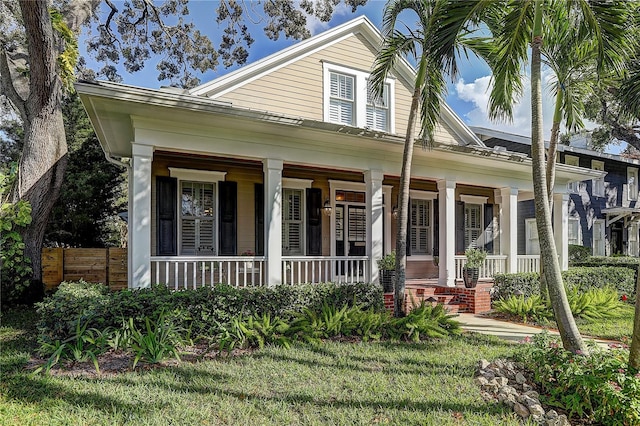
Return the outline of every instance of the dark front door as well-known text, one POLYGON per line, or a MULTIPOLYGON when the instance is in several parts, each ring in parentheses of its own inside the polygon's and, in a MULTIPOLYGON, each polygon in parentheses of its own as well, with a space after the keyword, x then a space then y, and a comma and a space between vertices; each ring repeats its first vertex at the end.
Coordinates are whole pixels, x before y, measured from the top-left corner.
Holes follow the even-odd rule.
POLYGON ((610 241, 611 251, 611 255, 621 255, 624 253, 623 240, 623 232, 622 227, 620 222, 618 222, 611 225, 611 237, 610 241))

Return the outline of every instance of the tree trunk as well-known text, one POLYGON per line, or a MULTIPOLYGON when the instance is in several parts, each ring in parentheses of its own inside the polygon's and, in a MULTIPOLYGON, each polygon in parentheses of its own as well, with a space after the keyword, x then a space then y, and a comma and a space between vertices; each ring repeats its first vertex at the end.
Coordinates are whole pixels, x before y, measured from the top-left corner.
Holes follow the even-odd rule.
POLYGON ((406 262, 407 233, 410 183, 412 158, 415 139, 415 126, 419 103, 421 86, 418 76, 414 89, 408 120, 404 146, 403 158, 398 199, 398 210, 396 244, 396 275, 394 315, 397 317, 405 314, 405 306, 406 262))
POLYGON ((543 131, 542 106, 541 57, 540 49, 542 43, 541 2, 536 2, 535 9, 535 19, 532 43, 531 78, 532 134, 532 167, 536 220, 540 245, 541 261, 552 306, 564 348, 569 351, 586 353, 586 347, 577 328, 569 306, 563 283, 553 235, 551 213, 549 206, 549 198, 547 193, 543 131))
POLYGON ((637 371, 640 371, 640 267, 635 275, 637 275, 636 292, 636 296, 634 320, 634 324, 631 344, 629 358, 629 366, 637 371))
MULTIPOLYGON (((555 172, 556 156, 559 138, 559 131, 561 119, 563 96, 562 88, 558 86, 558 93, 556 99, 555 111, 551 131, 551 136, 546 158, 546 183, 549 206, 550 211, 553 211, 553 190, 555 183, 555 172)), ((545 301, 549 299, 548 289, 544 272, 544 269, 541 263, 540 276, 540 287, 541 294, 545 301)))
POLYGON ((19 1, 26 31, 30 69, 29 93, 24 105, 23 123, 24 131, 23 152, 20 159, 17 185, 13 200, 21 199, 28 201, 32 208, 32 223, 21 232, 26 246, 25 253, 31 259, 35 280, 41 280, 41 252, 46 224, 52 208, 59 195, 67 160, 67 149, 61 104, 62 86, 56 70, 57 53, 51 21, 48 1, 19 1))

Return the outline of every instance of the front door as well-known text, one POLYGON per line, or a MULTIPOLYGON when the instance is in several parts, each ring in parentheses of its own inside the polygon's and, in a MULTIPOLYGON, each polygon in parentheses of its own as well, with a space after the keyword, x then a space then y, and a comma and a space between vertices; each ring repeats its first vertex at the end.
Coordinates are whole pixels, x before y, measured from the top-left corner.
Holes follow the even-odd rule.
POLYGON ((623 239, 623 232, 622 227, 620 222, 617 222, 611 225, 611 240, 610 244, 611 250, 611 255, 620 255, 624 254, 623 239))
MULTIPOLYGON (((346 256, 355 257, 366 256, 366 214, 365 193, 356 191, 336 191, 335 235, 335 239, 334 243, 336 256, 346 256)), ((350 274, 355 272, 360 273, 362 267, 361 262, 346 262, 339 262, 338 275, 350 274)))

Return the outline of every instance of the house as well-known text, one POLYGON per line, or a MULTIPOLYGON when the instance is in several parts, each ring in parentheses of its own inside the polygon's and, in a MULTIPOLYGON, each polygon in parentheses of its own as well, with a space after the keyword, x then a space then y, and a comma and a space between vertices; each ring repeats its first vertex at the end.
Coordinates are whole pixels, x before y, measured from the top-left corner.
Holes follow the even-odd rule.
MULTIPOLYGON (((603 177, 568 183, 567 192, 569 197, 568 210, 568 243, 591 248, 592 254, 597 256, 614 255, 639 256, 639 237, 640 203, 638 203, 638 171, 640 167, 640 161, 611 154, 602 153, 589 148, 589 134, 573 136, 568 145, 559 145, 556 159, 557 165, 572 165, 606 172, 603 177)), ((521 202, 518 207, 518 226, 519 230, 518 245, 518 255, 538 255, 539 249, 532 202, 521 202)), ((473 127, 474 131, 487 146, 492 147, 502 146, 510 151, 520 152, 530 156, 531 143, 529 138, 489 129, 473 127)))
MULTIPOLYGON (((406 123, 410 104, 414 71, 408 62, 400 61, 388 81, 383 101, 373 103, 365 86, 382 36, 366 17, 360 17, 191 90, 171 88, 150 89, 105 82, 82 82, 75 85, 108 159, 129 166, 129 287, 146 287, 159 281, 178 289, 221 282, 242 286, 325 281, 349 282, 378 280, 376 261, 395 247, 396 223, 394 219, 406 123)), ((461 276, 465 246, 481 246, 490 253, 480 274, 489 277, 498 272, 519 270, 517 230, 518 201, 532 197, 531 160, 525 155, 490 149, 444 104, 432 150, 416 149, 413 160, 407 277, 452 286, 461 276)), ((556 203, 564 210, 556 210, 557 240, 563 264, 567 263, 567 183, 602 176, 599 172, 562 164, 558 166, 556 203)))

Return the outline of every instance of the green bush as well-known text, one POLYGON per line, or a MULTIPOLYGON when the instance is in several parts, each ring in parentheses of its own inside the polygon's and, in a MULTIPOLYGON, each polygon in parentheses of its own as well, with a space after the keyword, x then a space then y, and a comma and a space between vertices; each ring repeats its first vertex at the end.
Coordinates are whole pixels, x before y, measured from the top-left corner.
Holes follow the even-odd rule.
POLYGON ((625 267, 599 266, 601 267, 574 267, 562 272, 563 279, 567 288, 571 289, 574 288, 582 292, 592 288, 606 288, 611 287, 616 288, 620 295, 625 294, 632 297, 635 293, 635 271, 625 267))
POLYGON ((580 262, 587 261, 591 257, 592 249, 581 245, 568 244, 569 265, 573 267, 575 263, 580 262))
POLYGON ((128 290, 112 293, 103 285, 81 282, 60 284, 58 291, 38 305, 40 320, 38 325, 41 338, 45 341, 65 340, 72 334, 79 318, 90 328, 103 329, 107 327, 120 328, 123 319, 133 318, 134 325, 140 329, 145 328, 145 318, 156 321, 161 312, 165 312, 178 327, 191 330, 193 337, 218 332, 222 324, 228 324, 233 318, 267 314, 288 321, 305 308, 319 311, 325 303, 351 306, 358 305, 365 309, 383 310, 382 291, 378 285, 366 284, 341 285, 331 283, 294 285, 283 285, 270 288, 259 287, 239 289, 223 284, 194 290, 170 291, 164 286, 156 286, 148 289, 128 290))
POLYGON ((564 350, 559 340, 544 332, 533 337, 532 344, 524 345, 518 356, 519 360, 531 371, 534 381, 539 387, 542 402, 566 410, 569 416, 583 420, 588 419, 590 423, 606 425, 640 425, 640 375, 630 369, 627 363, 629 353, 628 349, 613 348, 606 350, 595 346, 590 349, 590 355, 576 354, 564 350))
POLYGON ((517 273, 513 274, 496 274, 494 278, 495 280, 494 289, 492 295, 492 300, 503 300, 515 295, 522 295, 526 297, 534 295, 539 295, 540 291, 540 282, 538 273, 517 273))
MULTIPOLYGON (((592 288, 616 288, 620 296, 627 295, 631 301, 635 296, 635 270, 625 267, 600 266, 596 267, 574 267, 562 272, 563 281, 567 290, 576 289, 582 293, 592 288)), ((516 274, 496 274, 495 279, 495 285, 492 297, 493 301, 506 299, 513 295, 522 295, 526 297, 540 294, 539 273, 518 273, 516 274)))

